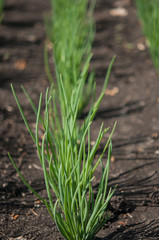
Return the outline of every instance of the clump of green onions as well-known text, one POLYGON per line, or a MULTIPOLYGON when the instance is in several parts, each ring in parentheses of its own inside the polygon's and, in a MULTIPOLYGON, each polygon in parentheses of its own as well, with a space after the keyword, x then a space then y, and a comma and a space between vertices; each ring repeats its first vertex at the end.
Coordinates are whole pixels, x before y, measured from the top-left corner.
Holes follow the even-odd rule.
MULTIPOLYGON (((95 32, 95 25, 93 19, 93 11, 95 4, 93 0, 89 5, 87 0, 71 0, 67 1, 59 0, 51 0, 52 10, 51 18, 47 18, 46 25, 48 35, 53 45, 53 56, 55 65, 57 88, 59 99, 62 105, 61 98, 62 98, 61 93, 62 92, 60 82, 61 77, 66 91, 66 96, 69 103, 70 101, 71 92, 81 79, 81 77, 84 78, 84 83, 81 87, 81 98, 79 104, 78 115, 80 115, 88 103, 93 93, 92 89, 94 88, 94 73, 88 71, 82 76, 83 68, 88 65, 92 56, 91 52, 92 48, 92 43, 94 38, 95 32)), ((49 72, 48 67, 47 55, 45 50, 45 61, 47 72, 49 72)), ((53 82, 52 77, 48 74, 51 83, 53 82)))
MULTIPOLYGON (((46 206, 58 229, 65 239, 70 240, 85 240, 92 239, 105 223, 109 217, 107 206, 113 194, 114 190, 108 189, 108 180, 109 166, 112 150, 111 137, 113 133, 115 125, 106 143, 102 153, 95 163, 94 160, 98 147, 109 128, 104 129, 102 124, 96 141, 93 147, 91 147, 91 138, 90 140, 91 124, 95 115, 102 97, 102 91, 97 101, 93 104, 86 121, 83 125, 83 134, 79 144, 78 139, 79 136, 77 132, 76 125, 79 102, 80 83, 78 87, 72 92, 71 99, 71 105, 67 109, 64 115, 60 116, 63 118, 62 124, 57 127, 60 127, 61 135, 56 138, 54 127, 56 123, 56 118, 53 117, 51 109, 49 106, 53 100, 56 105, 55 96, 51 90, 53 96, 50 96, 48 88, 46 92, 45 103, 45 112, 43 117, 41 113, 42 93, 40 96, 39 104, 37 110, 33 102, 32 105, 36 114, 36 131, 35 133, 31 130, 14 90, 13 86, 11 85, 12 90, 16 101, 24 121, 32 138, 36 145, 41 165, 43 169, 47 193, 48 195, 48 200, 43 198, 29 185, 20 172, 9 153, 10 159, 21 178, 26 185, 46 206), (93 188, 94 180, 94 174, 99 164, 101 164, 101 178, 96 196, 95 196, 93 188), (39 128, 42 124, 44 133, 42 142, 40 142, 39 128), (104 167, 102 159, 106 151, 108 152, 107 162, 104 167), (54 192, 56 198, 56 202, 53 202, 52 196, 54 192)), ((65 96, 66 93, 63 84, 62 79, 60 83, 63 90, 63 101, 67 106, 67 99, 65 96)))

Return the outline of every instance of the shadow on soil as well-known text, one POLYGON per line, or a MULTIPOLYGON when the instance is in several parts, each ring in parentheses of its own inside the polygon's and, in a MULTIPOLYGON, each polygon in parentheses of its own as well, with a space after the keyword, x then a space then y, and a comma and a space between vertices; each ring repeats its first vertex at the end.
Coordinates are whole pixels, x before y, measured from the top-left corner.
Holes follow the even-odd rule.
POLYGON ((130 240, 134 240, 145 239, 142 237, 149 238, 158 239, 159 235, 159 221, 155 221, 155 220, 148 223, 142 222, 144 223, 137 224, 133 224, 126 227, 128 228, 122 227, 120 228, 115 231, 107 236, 108 237, 100 238, 95 238, 95 240, 130 240), (133 228, 133 230, 130 229, 133 228))
MULTIPOLYGON (((94 119, 98 119, 98 118, 106 120, 107 119, 112 118, 116 118, 131 114, 137 113, 141 113, 144 108, 145 105, 143 101, 136 101, 132 102, 129 102, 126 104, 122 106, 118 106, 105 109, 101 110, 98 110, 98 111, 94 119)), ((85 113, 81 115, 80 119, 84 119, 88 114, 88 112, 85 112, 85 113)))

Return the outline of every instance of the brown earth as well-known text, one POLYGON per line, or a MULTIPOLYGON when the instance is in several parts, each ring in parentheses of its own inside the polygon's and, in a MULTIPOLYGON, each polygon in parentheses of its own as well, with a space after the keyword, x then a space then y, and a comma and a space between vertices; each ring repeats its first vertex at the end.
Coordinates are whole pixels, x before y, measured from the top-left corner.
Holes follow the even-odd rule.
MULTIPOLYGON (((94 15, 97 26, 97 32, 93 47, 94 56, 90 66, 96 70, 97 93, 101 90, 108 64, 113 55, 118 56, 113 67, 106 94, 95 119, 92 135, 92 140, 96 138, 101 122, 106 126, 112 126, 117 120, 117 126, 113 138, 113 155, 110 169, 109 186, 117 185, 117 189, 110 203, 111 218, 98 235, 96 239, 115 240, 159 240, 159 108, 159 80, 149 55, 137 16, 133 0, 98 0, 94 15), (126 9, 121 11, 111 11, 120 7, 126 9)), ((0 149, 0 239, 38 240, 63 239, 58 232, 56 227, 43 204, 39 202, 35 196, 30 193, 18 176, 8 157, 8 151, 12 155, 23 175, 40 194, 46 196, 42 170, 40 169, 35 147, 24 125, 10 89, 10 82, 13 84, 28 120, 33 128, 35 128, 35 117, 19 86, 23 84, 37 105, 40 92, 44 92, 49 84, 45 72, 43 58, 43 48, 46 37, 43 17, 43 13, 49 11, 49 0, 30 0, 26 1, 16 0, 6 0, 2 25, 0 27, 0 149)), ((98 184, 99 176, 97 172, 96 177, 98 184)))

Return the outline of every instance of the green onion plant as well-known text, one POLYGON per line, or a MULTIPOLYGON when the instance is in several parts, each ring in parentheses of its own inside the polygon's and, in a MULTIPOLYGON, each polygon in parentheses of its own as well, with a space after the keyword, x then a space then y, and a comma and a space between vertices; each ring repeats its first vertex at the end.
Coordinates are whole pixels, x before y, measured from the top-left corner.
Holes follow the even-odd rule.
MULTIPOLYGON (((61 0, 51 0, 52 6, 52 12, 51 17, 46 20, 47 31, 50 39, 53 44, 53 56, 55 65, 56 77, 56 81, 57 85, 55 85, 49 67, 47 51, 46 46, 45 48, 44 55, 46 71, 48 75, 51 84, 50 93, 50 97, 53 93, 55 99, 56 94, 56 105, 54 100, 50 105, 52 112, 56 117, 56 123, 55 127, 57 131, 56 138, 61 136, 60 129, 60 121, 63 121, 63 117, 60 118, 58 113, 57 102, 60 102, 60 111, 61 116, 65 115, 65 113, 70 107, 72 99, 71 100, 72 93, 77 94, 76 88, 78 92, 79 101, 77 114, 78 118, 92 97, 93 103, 89 110, 92 111, 92 106, 93 106, 96 92, 96 88, 94 78, 94 73, 89 71, 91 56, 92 44, 95 33, 95 25, 93 19, 93 12, 95 4, 94 0, 90 2, 87 0, 70 0, 69 2, 61 0), (65 101, 63 101, 63 91, 62 86, 65 90, 65 101)), ((113 58, 108 69, 100 99, 98 102, 98 108, 104 95, 107 85, 112 65, 115 59, 113 58)), ((87 118, 86 118, 83 125, 79 127, 78 121, 76 121, 76 130, 79 136, 78 139, 80 140, 83 134, 83 126, 87 123, 87 118)))
MULTIPOLYGON (((113 194, 114 190, 108 189, 108 181, 109 165, 111 157, 112 149, 111 139, 115 126, 112 131, 99 158, 94 162, 95 155, 97 151, 98 147, 109 128, 104 129, 102 124, 100 128, 98 136, 93 147, 91 147, 91 138, 90 140, 91 124, 97 109, 102 93, 94 104, 85 124, 82 137, 80 143, 78 143, 78 135, 75 127, 77 119, 78 107, 79 103, 78 92, 80 89, 80 85, 76 92, 77 94, 72 93, 71 98, 71 105, 62 117, 64 119, 59 127, 61 127, 61 137, 55 138, 55 133, 53 125, 56 124, 56 119, 52 117, 52 113, 49 106, 54 99, 55 96, 49 96, 49 90, 46 91, 45 104, 45 112, 43 117, 41 113, 42 93, 40 96, 39 104, 37 110, 35 107, 36 117, 36 129, 35 134, 31 129, 24 114, 18 99, 15 93, 13 86, 11 85, 12 90, 16 101, 24 121, 33 140, 36 145, 40 162, 43 169, 48 199, 48 200, 42 197, 32 188, 21 174, 9 153, 10 159, 21 178, 26 185, 46 206, 58 229, 65 239, 72 240, 83 240, 92 239, 99 231, 108 219, 109 217, 107 206, 113 194), (99 164, 101 165, 101 178, 96 195, 95 195, 93 186, 95 180, 94 174, 99 164), (43 131, 44 132, 42 142, 40 142, 39 129, 40 125, 43 125, 43 131), (107 150, 107 161, 105 165, 102 160, 103 156, 107 150), (54 202, 52 197, 54 193, 56 197, 56 201, 54 202)), ((65 97, 66 92, 61 81, 63 92, 63 100, 66 105, 68 100, 65 97)))
MULTIPOLYGON (((53 45, 53 56, 55 65, 57 88, 59 99, 62 105, 61 98, 62 98, 61 94, 62 92, 60 82, 61 77, 66 91, 66 95, 69 104, 70 100, 71 92, 81 79, 84 78, 84 83, 81 87, 81 98, 79 104, 78 115, 80 115, 88 103, 93 93, 92 89, 94 88, 94 73, 92 72, 89 73, 89 69, 87 67, 87 71, 83 76, 83 70, 90 62, 92 56, 91 52, 93 39, 95 34, 95 25, 93 19, 93 11, 95 4, 93 0, 89 5, 87 0, 71 0, 67 1, 61 0, 51 0, 52 10, 51 17, 46 19, 46 27, 49 38, 53 45)), ((47 56, 47 52, 45 49, 45 61, 47 72, 49 72, 47 56)), ((51 83, 53 83, 52 78, 49 73, 48 75, 51 83)))
POLYGON ((151 55, 155 66, 159 73, 159 1, 157 0, 136 0, 136 4, 138 12, 139 17, 141 21, 143 29, 143 33, 144 33, 147 39, 150 50, 151 55))

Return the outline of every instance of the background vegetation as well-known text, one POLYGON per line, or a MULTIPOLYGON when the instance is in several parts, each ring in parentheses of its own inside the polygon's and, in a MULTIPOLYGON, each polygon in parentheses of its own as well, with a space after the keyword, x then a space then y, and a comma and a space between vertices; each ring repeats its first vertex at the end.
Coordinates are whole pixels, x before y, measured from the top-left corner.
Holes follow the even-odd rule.
POLYGON ((0 0, 0 24, 3 18, 3 10, 4 4, 4 0, 0 0))
POLYGON ((143 31, 146 37, 152 58, 152 59, 157 70, 159 73, 159 1, 157 0, 136 0, 136 4, 140 20, 141 20, 143 31))

